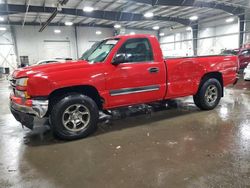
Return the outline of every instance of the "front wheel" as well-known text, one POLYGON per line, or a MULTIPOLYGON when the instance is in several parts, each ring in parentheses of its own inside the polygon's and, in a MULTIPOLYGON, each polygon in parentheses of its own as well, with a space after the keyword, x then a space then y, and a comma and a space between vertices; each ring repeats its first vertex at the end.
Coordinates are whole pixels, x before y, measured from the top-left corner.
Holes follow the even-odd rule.
POLYGON ((217 79, 211 78, 204 82, 201 87, 200 86, 198 93, 193 97, 195 105, 198 107, 203 110, 211 110, 215 108, 219 103, 222 95, 222 87, 220 83, 217 79))
POLYGON ((61 139, 69 140, 73 140, 86 137, 95 131, 97 127, 98 119, 98 108, 96 104, 92 99, 87 96, 79 94, 69 94, 57 102, 53 107, 51 113, 51 119, 52 129, 54 134, 61 139))

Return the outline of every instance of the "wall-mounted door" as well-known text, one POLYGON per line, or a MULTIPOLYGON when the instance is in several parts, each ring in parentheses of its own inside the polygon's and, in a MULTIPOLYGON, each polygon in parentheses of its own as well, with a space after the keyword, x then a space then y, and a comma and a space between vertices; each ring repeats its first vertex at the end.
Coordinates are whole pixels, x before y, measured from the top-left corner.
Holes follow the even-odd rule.
POLYGON ((44 41, 44 57, 41 58, 43 59, 60 58, 71 58, 71 52, 70 41, 51 41, 48 40, 44 41))

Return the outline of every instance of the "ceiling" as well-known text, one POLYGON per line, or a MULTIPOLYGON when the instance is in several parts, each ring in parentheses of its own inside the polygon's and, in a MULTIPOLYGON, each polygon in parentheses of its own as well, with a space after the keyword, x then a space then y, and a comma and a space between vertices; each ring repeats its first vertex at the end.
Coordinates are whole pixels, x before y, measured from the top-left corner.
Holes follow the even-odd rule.
MULTIPOLYGON (((205 22, 214 19, 231 17, 232 14, 223 10, 218 8, 223 5, 237 9, 242 9, 248 11, 250 10, 250 5, 249 0, 199 0, 205 3, 214 3, 212 8, 204 7, 202 8, 198 6, 173 6, 159 5, 162 0, 90 0, 69 0, 66 5, 62 6, 63 9, 68 9, 80 11, 86 6, 90 6, 104 15, 114 11, 117 12, 124 12, 131 13, 132 16, 136 14, 142 15, 146 12, 154 12, 154 17, 158 17, 161 19, 145 19, 133 21, 119 21, 119 17, 117 20, 110 20, 105 17, 92 18, 91 14, 86 15, 70 14, 63 14, 60 10, 51 23, 55 25, 63 25, 67 21, 73 22, 74 24, 81 25, 99 26, 108 27, 113 27, 114 24, 119 23, 125 27, 139 29, 152 29, 153 26, 157 25, 161 28, 170 27, 177 27, 183 25, 183 24, 176 22, 170 20, 173 18, 183 19, 188 21, 191 16, 197 15, 199 18, 198 22, 205 22), (150 4, 150 2, 155 2, 155 5, 150 4)), ((1 5, 13 4, 20 5, 26 10, 18 11, 11 11, 4 9, 0 10, 0 14, 2 14, 7 24, 12 24, 16 23, 23 24, 41 24, 47 21, 47 20, 51 15, 52 11, 40 11, 38 12, 30 10, 32 6, 39 7, 56 7, 58 0, 0 0, 1 5)), ((237 11, 235 15, 243 14, 237 11)), ((168 0, 169 2, 173 2, 174 0, 168 0)), ((182 0, 175 0, 180 2, 182 0)))

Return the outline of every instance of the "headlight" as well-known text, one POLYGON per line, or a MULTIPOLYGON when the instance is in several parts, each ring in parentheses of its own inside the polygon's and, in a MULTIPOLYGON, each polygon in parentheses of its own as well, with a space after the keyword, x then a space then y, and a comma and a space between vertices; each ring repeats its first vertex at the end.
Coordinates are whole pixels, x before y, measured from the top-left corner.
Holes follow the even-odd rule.
POLYGON ((16 85, 19 86, 27 86, 27 84, 28 78, 21 78, 16 80, 16 85))
POLYGON ((23 91, 15 90, 15 95, 18 97, 26 98, 25 92, 23 91))

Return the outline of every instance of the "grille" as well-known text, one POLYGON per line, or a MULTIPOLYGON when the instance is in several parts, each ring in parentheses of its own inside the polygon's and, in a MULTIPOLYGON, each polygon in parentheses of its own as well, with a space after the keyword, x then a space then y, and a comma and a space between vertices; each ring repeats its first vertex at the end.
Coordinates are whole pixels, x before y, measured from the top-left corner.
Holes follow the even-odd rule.
POLYGON ((12 92, 14 95, 15 97, 16 95, 16 91, 15 93, 16 89, 16 79, 12 78, 9 80, 12 88, 12 92))
POLYGON ((11 77, 10 82, 12 87, 15 88, 16 86, 16 79, 12 78, 11 77))

